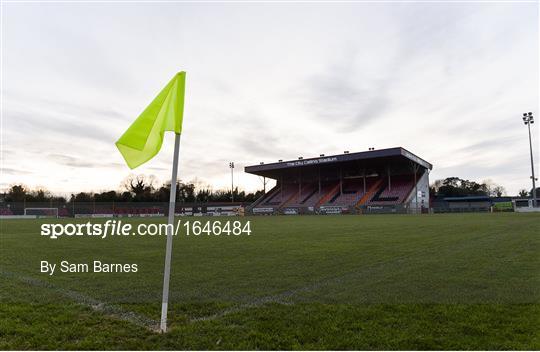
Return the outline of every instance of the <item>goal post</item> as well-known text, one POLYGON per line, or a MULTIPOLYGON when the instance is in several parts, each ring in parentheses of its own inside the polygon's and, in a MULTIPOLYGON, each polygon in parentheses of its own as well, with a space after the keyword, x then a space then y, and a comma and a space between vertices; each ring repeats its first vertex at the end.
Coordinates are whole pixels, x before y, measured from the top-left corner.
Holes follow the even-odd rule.
POLYGON ((33 207, 35 208, 24 208, 24 215, 31 215, 35 216, 39 218, 44 217, 51 217, 58 218, 58 208, 37 208, 33 207))

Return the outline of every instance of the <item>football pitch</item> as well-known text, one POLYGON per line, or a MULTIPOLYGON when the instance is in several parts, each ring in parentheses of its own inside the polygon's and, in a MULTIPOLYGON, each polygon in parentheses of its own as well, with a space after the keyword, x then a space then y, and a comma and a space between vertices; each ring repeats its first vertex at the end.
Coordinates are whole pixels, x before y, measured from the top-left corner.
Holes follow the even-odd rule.
MULTIPOLYGON (((373 349, 540 349, 540 214, 477 214, 334 216, 270 216, 234 218, 178 218, 182 221, 251 221, 251 235, 189 235, 181 234, 174 237, 169 314, 170 331, 164 335, 154 331, 160 312, 165 236, 62 237, 55 240, 39 235, 42 223, 99 223, 107 219, 68 219, 0 220, 0 349, 314 349, 318 350, 373 349), (40 262, 91 263, 96 260, 106 263, 137 263, 137 273, 40 273, 40 262)), ((165 218, 129 218, 130 223, 165 222, 165 218)))

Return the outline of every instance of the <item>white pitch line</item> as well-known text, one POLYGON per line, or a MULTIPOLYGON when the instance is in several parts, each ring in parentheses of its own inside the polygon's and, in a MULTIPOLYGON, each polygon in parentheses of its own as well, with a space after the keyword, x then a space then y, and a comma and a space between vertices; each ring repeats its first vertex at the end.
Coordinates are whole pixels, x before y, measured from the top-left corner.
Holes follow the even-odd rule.
MULTIPOLYGON (((268 303, 295 304, 290 300, 294 296, 300 293, 309 293, 317 290, 321 288, 340 283, 347 280, 362 277, 368 274, 372 274, 380 270, 387 270, 386 265, 392 265, 398 268, 409 259, 414 256, 440 252, 441 248, 435 248, 429 247, 414 251, 387 259, 376 262, 359 270, 353 270, 338 276, 324 278, 307 285, 272 295, 264 296, 257 299, 228 308, 220 312, 210 315, 191 319, 190 322, 206 321, 218 319, 227 315, 262 306, 268 303)), ((454 251, 464 246, 468 246, 471 240, 480 240, 492 236, 492 234, 485 234, 474 238, 461 239, 456 242, 446 246, 445 250, 450 250, 454 251)))
MULTIPOLYGON (((307 285, 272 295, 265 296, 225 309, 220 312, 210 315, 190 319, 189 322, 193 323, 218 319, 227 315, 262 306, 269 303, 294 304, 291 300, 292 297, 300 293, 307 293, 315 291, 326 286, 342 282, 345 280, 357 278, 380 270, 385 270, 386 265, 395 265, 399 267, 408 259, 417 255, 441 252, 441 248, 434 248, 430 247, 414 251, 374 263, 359 270, 350 271, 339 276, 324 278, 307 285)), ((18 276, 17 274, 0 270, 0 275, 13 278, 33 286, 51 289, 58 293, 92 309, 148 329, 154 332, 159 332, 159 321, 150 319, 145 316, 97 300, 91 297, 78 292, 57 287, 45 281, 29 277, 18 276)), ((450 250, 454 251, 464 246, 468 246, 471 240, 481 240, 492 236, 491 233, 478 236, 473 238, 461 239, 450 245, 446 246, 445 250, 450 250)))
POLYGON ((153 332, 158 332, 159 321, 150 319, 145 316, 122 308, 118 306, 108 304, 86 295, 79 292, 58 287, 48 282, 34 278, 25 276, 21 276, 15 273, 0 270, 0 275, 4 276, 11 279, 15 279, 31 286, 45 288, 51 290, 60 295, 68 298, 72 300, 76 303, 90 308, 95 311, 100 312, 118 319, 132 323, 138 326, 143 327, 153 332))

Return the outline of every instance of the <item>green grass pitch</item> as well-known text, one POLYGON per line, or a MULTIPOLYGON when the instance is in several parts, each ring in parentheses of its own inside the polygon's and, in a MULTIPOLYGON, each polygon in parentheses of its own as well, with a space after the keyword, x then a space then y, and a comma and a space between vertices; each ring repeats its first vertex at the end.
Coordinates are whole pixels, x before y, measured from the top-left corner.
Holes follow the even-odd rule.
MULTIPOLYGON (((99 238, 85 237, 51 239, 38 234, 43 222, 85 222, 89 219, 2 220, 0 226, 0 349, 392 349, 540 349, 540 214, 484 214, 336 216, 244 217, 241 221, 251 221, 251 236, 178 236, 174 238, 170 303, 170 332, 161 335, 150 329, 159 317, 165 237, 140 236, 99 238), (138 273, 56 273, 53 277, 39 271, 40 261, 84 263, 96 260, 114 263, 138 263, 138 273)), ((184 218, 180 220, 223 221, 240 218, 184 218)), ((155 218, 128 220, 133 223, 165 221, 155 218)))

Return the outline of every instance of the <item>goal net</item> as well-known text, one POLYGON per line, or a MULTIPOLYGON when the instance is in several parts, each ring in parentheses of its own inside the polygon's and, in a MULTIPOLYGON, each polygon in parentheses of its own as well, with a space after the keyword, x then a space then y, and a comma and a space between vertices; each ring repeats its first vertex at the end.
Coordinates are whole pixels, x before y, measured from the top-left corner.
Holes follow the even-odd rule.
POLYGON ((58 218, 58 208, 25 208, 24 211, 24 215, 34 215, 38 217, 51 217, 58 218))

